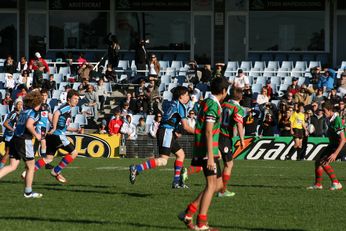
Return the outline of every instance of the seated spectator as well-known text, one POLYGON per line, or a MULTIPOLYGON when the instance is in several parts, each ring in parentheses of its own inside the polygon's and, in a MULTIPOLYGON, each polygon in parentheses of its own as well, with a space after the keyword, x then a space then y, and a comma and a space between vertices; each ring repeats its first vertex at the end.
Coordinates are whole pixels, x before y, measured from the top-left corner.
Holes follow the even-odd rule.
POLYGON ((109 134, 112 135, 120 134, 120 130, 122 125, 123 125, 123 121, 120 116, 120 110, 116 109, 113 116, 109 122, 108 126, 109 134))
POLYGON ((121 108, 121 117, 126 118, 126 117, 128 114, 132 114, 133 112, 129 110, 129 103, 125 102, 121 108))
POLYGON ((188 115, 187 122, 189 126, 189 127, 194 128, 195 128, 196 120, 195 116, 195 112, 194 110, 190 110, 188 115))
POLYGON ((54 75, 52 74, 49 75, 49 80, 44 80, 42 87, 42 89, 44 89, 48 91, 52 96, 54 89, 55 91, 57 87, 55 86, 57 86, 55 81, 54 79, 54 75))
POLYGON ((211 81, 212 77, 211 65, 209 64, 205 64, 202 70, 202 76, 200 80, 203 83, 209 83, 211 81))
POLYGON ((288 112, 284 112, 279 122, 279 123, 278 127, 280 132, 280 136, 288 137, 291 136, 291 129, 290 114, 288 112))
POLYGON ((324 104, 325 98, 325 97, 323 93, 323 88, 319 88, 316 90, 316 94, 313 97, 312 101, 316 102, 317 103, 320 108, 323 102, 324 104))
POLYGON ((292 79, 292 84, 288 87, 287 92, 292 94, 294 96, 297 92, 298 94, 300 87, 299 89, 298 82, 298 78, 294 77, 292 79))
POLYGON ((27 88, 30 89, 32 84, 32 79, 29 75, 29 71, 27 70, 23 70, 20 77, 19 78, 17 82, 17 86, 22 85, 23 85, 27 88))
POLYGON ((163 114, 159 113, 157 115, 156 113, 154 120, 150 126, 149 129, 149 133, 152 138, 156 138, 156 136, 160 123, 162 119, 162 115, 163 114))
POLYGON ((186 74, 186 78, 188 82, 193 84, 196 85, 199 81, 199 79, 197 75, 197 62, 195 60, 191 60, 188 62, 188 66, 189 66, 186 74))
POLYGON ((90 84, 89 83, 87 90, 85 94, 85 99, 88 101, 87 106, 93 108, 93 111, 94 121, 97 122, 98 118, 99 111, 98 113, 99 104, 98 97, 95 91, 94 90, 94 86, 90 84))
POLYGON ((78 86, 78 93, 82 96, 84 96, 87 90, 88 90, 89 82, 87 79, 83 79, 82 83, 78 86))
POLYGON ((215 69, 213 77, 215 78, 219 77, 223 77, 224 75, 224 73, 223 68, 225 64, 223 63, 216 63, 215 65, 215 69))
POLYGON ((116 72, 113 69, 112 64, 107 64, 107 68, 105 72, 105 81, 114 82, 118 81, 117 80, 116 76, 116 72))
POLYGON ((270 113, 267 113, 264 120, 261 124, 259 128, 258 135, 261 136, 274 136, 275 126, 275 122, 272 115, 270 113))
POLYGON ((252 90, 250 87, 246 87, 243 91, 243 96, 241 101, 240 102, 241 106, 248 108, 252 108, 253 104, 253 98, 252 100, 253 95, 252 90))
POLYGON ((291 92, 287 92, 285 97, 282 98, 279 103, 279 108, 281 108, 281 104, 283 104, 283 103, 287 105, 289 108, 289 106, 293 106, 294 105, 293 94, 291 92))
POLYGON ((248 88, 250 86, 250 82, 247 76, 244 74, 242 69, 238 69, 237 75, 236 76, 234 80, 234 86, 240 88, 248 88))
POLYGON ((304 103, 302 104, 307 105, 311 104, 311 94, 315 91, 311 88, 307 88, 304 83, 298 93, 294 95, 294 101, 297 103, 304 103))
POLYGON ((318 82, 321 76, 321 67, 316 66, 316 67, 311 68, 310 71, 312 77, 311 78, 309 82, 311 83, 309 84, 312 84, 314 89, 317 89, 318 82))
POLYGON ((260 106, 269 102, 269 99, 267 89, 264 87, 263 86, 261 93, 262 94, 258 94, 257 99, 256 101, 259 106, 260 106))
POLYGON ((11 97, 11 93, 7 92, 6 93, 4 99, 2 101, 2 105, 8 105, 10 109, 11 107, 12 109, 13 101, 11 97))
POLYGON ((135 140, 137 139, 136 126, 130 122, 132 122, 132 116, 129 114, 128 116, 127 114, 125 119, 124 117, 124 121, 121 127, 120 133, 124 135, 126 140, 135 140))
POLYGON ((244 120, 245 136, 256 136, 257 131, 257 127, 259 120, 259 113, 254 110, 255 109, 249 108, 248 111, 247 115, 245 116, 244 120))
POLYGON ((338 112, 341 119, 342 119, 343 125, 345 125, 346 119, 346 111, 345 102, 341 100, 340 99, 338 106, 338 112))
POLYGON ((142 116, 139 120, 139 124, 137 126, 137 135, 147 135, 146 129, 146 125, 145 120, 142 116))
POLYGON ((341 98, 338 94, 337 96, 337 90, 334 88, 329 92, 328 97, 327 99, 334 105, 338 105, 341 100, 341 98))
POLYGON ((105 102, 106 100, 107 93, 106 86, 104 83, 104 82, 103 78, 100 78, 96 87, 96 94, 97 94, 100 106, 100 110, 103 111, 105 102))
POLYGON ((4 86, 7 91, 11 93, 15 86, 15 81, 12 74, 6 73, 5 76, 5 81, 4 86))
POLYGON ((145 80, 143 79, 141 79, 138 87, 135 88, 136 96, 137 97, 141 95, 144 95, 146 91, 145 82, 145 80))
POLYGON ((19 91, 16 95, 17 98, 21 97, 24 98, 27 94, 27 89, 24 85, 20 85, 18 88, 19 91))
POLYGON ((17 69, 16 68, 17 72, 18 72, 22 73, 25 69, 26 72, 28 69, 28 65, 27 60, 25 56, 23 56, 20 58, 20 62, 18 62, 17 69))
POLYGON ((267 93, 269 100, 273 99, 274 93, 271 85, 271 81, 269 79, 268 81, 267 79, 265 88, 267 89, 267 93))
POLYGON ((323 75, 321 75, 318 81, 317 86, 318 88, 322 88, 326 91, 329 91, 333 89, 334 87, 334 77, 332 73, 331 74, 331 69, 325 69, 325 71, 323 75))
POLYGON ((5 73, 13 75, 13 73, 17 72, 16 71, 16 64, 14 60, 11 55, 9 55, 4 63, 4 71, 5 73))
POLYGON ((338 88, 338 92, 340 92, 342 96, 346 95, 346 72, 344 71, 341 75, 340 82, 340 86, 338 88))
POLYGON ((328 128, 327 126, 326 119, 325 117, 322 109, 319 109, 312 115, 311 119, 311 123, 314 127, 314 132, 311 133, 311 136, 314 137, 321 137, 325 136, 326 133, 328 128))
POLYGON ((94 68, 93 65, 90 64, 86 62, 85 61, 79 69, 78 72, 79 79, 83 81, 84 80, 90 81, 88 80, 90 80, 90 76, 93 69, 94 68))

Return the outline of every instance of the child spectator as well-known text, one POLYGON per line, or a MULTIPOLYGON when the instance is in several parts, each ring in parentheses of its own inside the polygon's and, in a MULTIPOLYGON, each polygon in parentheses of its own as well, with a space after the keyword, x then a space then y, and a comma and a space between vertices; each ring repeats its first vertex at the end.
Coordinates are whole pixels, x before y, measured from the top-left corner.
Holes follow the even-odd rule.
POLYGON ((5 97, 2 101, 2 105, 8 105, 9 107, 10 108, 11 108, 13 104, 13 99, 12 101, 11 95, 8 91, 5 95, 5 97))
POLYGON ((162 115, 163 114, 160 113, 156 114, 156 115, 153 122, 150 126, 149 131, 149 133, 152 138, 156 138, 156 134, 158 130, 162 117, 162 115))
POLYGON ((119 134, 120 133, 120 129, 123 124, 123 122, 120 116, 120 110, 116 109, 114 113, 114 117, 110 120, 108 126, 110 136, 111 135, 119 134))
POLYGON ((45 80, 42 86, 42 89, 46 89, 52 96, 54 90, 56 89, 56 83, 54 79, 54 75, 52 74, 49 75, 49 80, 45 80))
POLYGON ((126 118, 124 119, 124 123, 123 123, 121 128, 120 131, 125 137, 128 140, 136 140, 137 138, 136 130, 136 126, 130 122, 132 122, 132 116, 130 115, 126 115, 126 118))
POLYGON ((139 120, 139 124, 137 126, 137 135, 147 135, 146 128, 145 120, 142 116, 139 120))

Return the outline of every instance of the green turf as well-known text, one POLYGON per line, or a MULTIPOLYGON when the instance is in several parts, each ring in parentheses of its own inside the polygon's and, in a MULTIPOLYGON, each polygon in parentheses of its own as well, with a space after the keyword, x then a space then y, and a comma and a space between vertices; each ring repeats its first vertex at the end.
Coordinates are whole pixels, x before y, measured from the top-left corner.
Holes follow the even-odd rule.
MULTIPOLYGON (((173 160, 169 162, 168 167, 145 172, 139 176, 135 185, 131 185, 128 180, 128 165, 133 162, 139 163, 141 159, 91 159, 79 158, 68 168, 64 170, 64 174, 69 181, 68 185, 59 185, 49 174, 48 170, 42 170, 35 175, 34 190, 44 194, 43 199, 25 199, 22 194, 23 186, 19 170, 11 174, 0 181, 0 230, 134 230, 185 230, 184 226, 177 220, 176 216, 197 194, 204 186, 204 178, 202 173, 191 176, 188 182, 191 188, 187 190, 171 190, 171 185, 173 160)), ((236 161, 233 176, 231 180, 232 190, 238 194, 232 198, 214 198, 209 215, 210 224, 224 230, 345 230, 346 224, 346 202, 345 191, 331 192, 327 190, 315 191, 308 191, 304 188, 313 182, 313 162, 275 161, 236 161)), ((336 173, 346 186, 345 163, 334 163, 336 173)), ((325 177, 324 185, 327 189, 330 181, 325 177)))

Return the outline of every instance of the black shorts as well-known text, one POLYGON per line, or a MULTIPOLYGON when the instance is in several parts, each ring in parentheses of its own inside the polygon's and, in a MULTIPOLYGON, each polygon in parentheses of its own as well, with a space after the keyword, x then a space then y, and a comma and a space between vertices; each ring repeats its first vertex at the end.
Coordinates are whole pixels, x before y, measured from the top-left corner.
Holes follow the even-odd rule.
POLYGON ((12 141, 6 141, 5 139, 4 144, 5 142, 5 147, 6 149, 10 147, 10 142, 12 141))
POLYGON ((61 149, 69 153, 72 153, 75 149, 74 145, 69 141, 65 135, 47 135, 46 138, 46 143, 47 149, 46 151, 47 155, 55 155, 56 151, 59 149, 61 149))
POLYGON ((173 130, 174 129, 159 128, 157 132, 157 144, 159 148, 159 154, 161 155, 165 155, 169 156, 171 153, 175 153, 181 149, 181 147, 178 142, 173 130))
POLYGON ((205 177, 212 176, 216 175, 218 179, 219 178, 220 178, 222 174, 221 175, 221 170, 220 163, 218 158, 214 158, 214 161, 216 165, 216 169, 214 170, 209 170, 207 167, 207 161, 209 160, 205 159, 197 158, 193 158, 191 162, 191 166, 195 166, 202 167, 205 177))
POLYGON ((293 129, 294 135, 293 136, 294 138, 303 139, 304 135, 304 129, 299 129, 295 128, 293 129))
POLYGON ((10 143, 10 150, 9 154, 10 158, 15 158, 13 159, 19 160, 23 159, 25 161, 29 161, 34 159, 35 152, 34 147, 34 145, 32 139, 27 139, 19 137, 14 136, 11 140, 10 143))
MULTIPOLYGON (((325 148, 324 148, 320 155, 317 159, 317 161, 319 161, 325 157, 327 157, 331 155, 331 154, 335 152, 338 147, 337 145, 330 144, 325 148)), ((346 145, 344 145, 340 152, 338 156, 341 156, 345 154, 346 152, 346 145)))
POLYGON ((225 162, 229 162, 229 161, 233 160, 232 143, 232 141, 230 137, 225 137, 227 136, 220 135, 219 138, 219 149, 221 153, 223 161, 225 162))

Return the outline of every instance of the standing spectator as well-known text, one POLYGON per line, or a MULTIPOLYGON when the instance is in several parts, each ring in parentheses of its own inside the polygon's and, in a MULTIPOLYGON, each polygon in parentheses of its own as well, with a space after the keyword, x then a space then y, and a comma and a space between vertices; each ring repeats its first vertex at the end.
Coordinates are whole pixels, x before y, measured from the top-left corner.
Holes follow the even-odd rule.
POLYGON ((194 110, 190 110, 189 113, 187 120, 188 125, 192 128, 195 128, 196 121, 195 114, 194 110))
POLYGON ((87 90, 89 85, 89 81, 87 79, 83 79, 82 82, 78 87, 78 93, 82 96, 84 96, 87 90))
MULTIPOLYGON (((135 57, 135 62, 137 69, 137 70, 144 71, 146 70, 146 66, 148 57, 148 53, 145 46, 146 42, 142 39, 140 41, 136 50, 135 57)), ((144 75, 143 71, 140 75, 144 75)))
POLYGON ((244 119, 245 136, 256 136, 257 132, 257 128, 259 121, 259 113, 257 113, 254 109, 250 108, 247 110, 249 110, 247 114, 244 119))
POLYGON ((234 80, 234 86, 240 88, 248 88, 250 86, 250 82, 247 76, 244 74, 242 69, 238 69, 237 75, 236 76, 234 80))
POLYGON ((269 80, 266 81, 266 86, 265 87, 267 90, 267 94, 269 98, 270 101, 272 99, 274 94, 273 91, 272 87, 271 86, 271 81, 269 80))
POLYGON ((317 85, 318 88, 323 88, 324 91, 329 91, 334 88, 334 78, 331 76, 329 71, 325 71, 324 74, 322 74, 319 78, 317 85))
POLYGON ((94 68, 93 65, 90 64, 86 62, 84 62, 81 67, 80 67, 78 71, 79 77, 79 79, 83 81, 84 80, 88 80, 88 81, 90 80, 90 76, 93 69, 94 68))
POLYGON ((116 82, 117 78, 117 76, 115 70, 113 68, 112 64, 107 64, 107 68, 105 72, 105 75, 106 81, 112 82, 116 82))
POLYGON ((56 83, 54 79, 54 75, 52 74, 49 75, 49 80, 45 80, 42 86, 42 90, 43 89, 47 90, 50 94, 51 96, 53 95, 53 91, 56 90, 57 86, 56 88, 56 83))
POLYGON ((284 112, 279 122, 279 125, 278 125, 280 133, 280 136, 287 137, 291 136, 291 125, 289 113, 285 112, 284 112))
POLYGON ((30 70, 34 71, 38 69, 39 69, 39 65, 37 64, 41 63, 42 64, 44 68, 43 67, 44 72, 49 74, 50 72, 49 66, 48 65, 46 61, 42 58, 40 53, 38 52, 36 52, 35 55, 35 59, 30 60, 29 67, 30 70))
POLYGON ((108 128, 110 136, 111 135, 119 134, 120 132, 121 126, 123 125, 123 121, 120 116, 120 110, 116 109, 114 113, 114 114, 113 118, 109 121, 108 128))
POLYGON ((340 92, 343 97, 346 93, 346 72, 344 71, 341 75, 340 82, 340 86, 338 88, 338 92, 340 92))
POLYGON ((151 58, 149 65, 149 81, 154 81, 154 84, 158 79, 159 74, 160 76, 160 66, 159 62, 156 57, 154 53, 153 55, 152 53, 151 58))
POLYGON ((104 106, 106 99, 107 92, 106 89, 106 84, 105 86, 103 78, 100 78, 96 87, 96 94, 97 94, 100 106, 100 110, 102 111, 104 110, 104 106))
POLYGON ((297 103, 304 103, 302 104, 307 105, 311 104, 311 94, 313 93, 313 89, 307 88, 304 83, 299 91, 299 92, 294 95, 294 101, 297 103))
POLYGON ((17 69, 16 68, 17 72, 18 72, 22 73, 24 70, 28 70, 28 65, 27 60, 25 56, 23 56, 20 58, 20 62, 18 62, 17 69))
POLYGON ((314 127, 314 132, 311 133, 311 136, 314 137, 321 137, 325 136, 327 130, 327 126, 326 119, 323 113, 323 111, 322 109, 318 109, 312 116, 311 119, 311 123, 314 127))
POLYGON ((126 117, 128 114, 132 114, 132 111, 129 110, 129 103, 125 102, 121 108, 121 117, 126 118, 126 117))
POLYGON ((222 77, 224 76, 223 67, 224 67, 224 63, 216 63, 215 65, 215 69, 213 77, 215 78, 222 77))
POLYGON ((43 75, 45 68, 43 63, 42 62, 38 62, 37 65, 37 69, 34 70, 33 77, 33 88, 41 88, 43 83, 43 75))
POLYGON ((112 63, 112 67, 117 67, 118 65, 119 60, 119 56, 120 46, 117 38, 116 35, 111 35, 113 34, 109 33, 106 38, 105 41, 108 46, 108 60, 111 65, 112 63))
POLYGON ((146 129, 146 125, 145 120, 142 116, 139 120, 139 122, 137 126, 137 135, 147 135, 146 129))
POLYGON ((212 77, 211 65, 209 64, 205 64, 203 69, 202 70, 202 76, 200 81, 203 83, 209 83, 211 81, 212 77))
POLYGON ((79 68, 80 67, 85 63, 87 63, 87 61, 84 56, 84 54, 82 51, 79 55, 78 59, 77 60, 79 68))
POLYGON ((98 118, 98 114, 99 102, 98 97, 94 89, 94 86, 90 84, 89 83, 87 90, 85 94, 85 98, 88 102, 88 106, 93 108, 94 117, 94 121, 97 122, 98 118))
POLYGON ((156 138, 156 135, 160 125, 162 119, 162 115, 163 114, 159 113, 157 115, 156 113, 154 120, 150 126, 149 129, 149 133, 152 138, 156 138))
POLYGON ((275 124, 275 122, 272 115, 269 113, 268 112, 265 116, 265 118, 261 125, 260 125, 258 133, 259 136, 274 136, 275 124))
POLYGON ((197 75, 197 64, 195 60, 190 60, 188 64, 189 66, 188 71, 187 69, 186 77, 188 81, 189 82, 194 84, 195 86, 199 81, 199 79, 197 75))
POLYGON ((252 90, 250 87, 248 87, 243 90, 243 96, 241 102, 240 101, 241 106, 248 108, 252 108, 252 100, 253 102, 252 97, 253 97, 252 90))
POLYGON ((125 119, 124 117, 124 121, 121 127, 120 132, 124 135, 126 140, 136 140, 137 138, 136 127, 132 122, 132 117, 129 113, 128 116, 127 114, 125 119))
POLYGON ((318 88, 317 86, 320 78, 321 76, 321 67, 316 66, 316 67, 311 68, 310 72, 312 77, 311 76, 310 83, 311 84, 312 84, 314 89, 318 88))
POLYGON ((13 74, 16 70, 16 65, 14 60, 11 55, 9 55, 6 60, 4 64, 4 69, 5 73, 13 75, 13 74))

